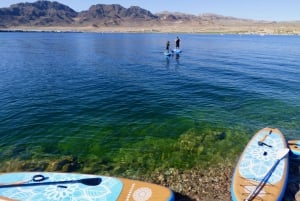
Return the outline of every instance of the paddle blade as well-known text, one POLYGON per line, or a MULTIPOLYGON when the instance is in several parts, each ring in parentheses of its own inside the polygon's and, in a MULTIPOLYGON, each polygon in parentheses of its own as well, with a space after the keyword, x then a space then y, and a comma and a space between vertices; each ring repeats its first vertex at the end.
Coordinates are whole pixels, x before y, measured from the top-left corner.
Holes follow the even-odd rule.
POLYGON ((78 180, 80 183, 91 186, 95 186, 100 184, 102 180, 101 178, 85 178, 87 179, 82 179, 78 180))
POLYGON ((289 149, 288 148, 284 148, 278 151, 276 156, 277 160, 281 160, 282 159, 289 153, 289 149))

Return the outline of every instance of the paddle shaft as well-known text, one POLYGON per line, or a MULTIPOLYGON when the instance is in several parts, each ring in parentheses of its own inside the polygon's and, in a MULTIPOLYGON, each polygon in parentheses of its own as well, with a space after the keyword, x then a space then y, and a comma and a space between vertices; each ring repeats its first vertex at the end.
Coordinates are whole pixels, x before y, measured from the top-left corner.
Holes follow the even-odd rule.
POLYGON ((289 153, 289 149, 285 148, 280 150, 277 152, 277 159, 276 161, 270 169, 266 174, 261 181, 256 187, 248 196, 245 200, 246 201, 251 201, 260 191, 264 186, 267 181, 270 177, 277 166, 282 159, 289 153))
POLYGON ((281 159, 278 159, 267 173, 261 181, 251 193, 252 194, 249 194, 247 198, 246 197, 245 201, 251 201, 262 188, 267 180, 268 180, 271 175, 275 169, 276 167, 279 163, 281 159))
POLYGON ((28 183, 12 184, 0 185, 0 188, 18 187, 28 187, 32 186, 49 185, 65 184, 76 183, 82 183, 82 184, 94 186, 100 184, 101 180, 101 178, 88 178, 86 179, 72 180, 66 181, 62 181, 44 182, 28 183))

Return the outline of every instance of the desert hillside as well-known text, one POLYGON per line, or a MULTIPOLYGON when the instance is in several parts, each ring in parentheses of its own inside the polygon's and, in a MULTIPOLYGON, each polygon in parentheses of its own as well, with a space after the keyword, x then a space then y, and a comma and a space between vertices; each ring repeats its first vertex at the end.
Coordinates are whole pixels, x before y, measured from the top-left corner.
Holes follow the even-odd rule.
POLYGON ((171 32, 194 33, 237 33, 241 34, 245 33, 249 34, 253 33, 258 34, 300 34, 300 21, 288 22, 264 21, 257 21, 249 19, 241 19, 233 17, 223 16, 212 14, 192 15, 181 13, 171 13, 167 12, 154 14, 147 10, 136 6, 125 8, 118 4, 107 5, 103 4, 92 5, 87 11, 77 12, 71 8, 58 2, 46 1, 38 1, 33 3, 21 3, 12 5, 7 8, 0 8, 0 31, 82 31, 97 32, 171 32))

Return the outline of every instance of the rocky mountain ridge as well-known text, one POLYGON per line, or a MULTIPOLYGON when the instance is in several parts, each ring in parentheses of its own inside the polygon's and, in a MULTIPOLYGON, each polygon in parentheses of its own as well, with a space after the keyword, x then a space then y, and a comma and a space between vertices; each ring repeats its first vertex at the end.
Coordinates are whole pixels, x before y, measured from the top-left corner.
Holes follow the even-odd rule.
POLYGON ((0 26, 4 27, 26 25, 26 26, 49 25, 57 25, 57 26, 61 25, 70 24, 74 22, 74 18, 76 18, 78 14, 77 12, 67 6, 64 5, 57 2, 43 1, 38 1, 34 3, 21 3, 12 5, 8 8, 0 8, 0 26))
POLYGON ((155 20, 159 17, 154 15, 151 12, 136 6, 133 6, 129 8, 125 8, 120 5, 116 4, 108 5, 103 4, 99 4, 91 6, 89 10, 80 12, 76 12, 71 8, 55 1, 54 2, 48 1, 39 1, 32 3, 21 3, 12 5, 7 8, 0 8, 0 27, 21 26, 44 26, 83 25, 97 24, 110 25, 120 25, 124 21, 134 21, 155 20))
POLYGON ((71 8, 65 5, 55 1, 40 0, 33 3, 20 3, 12 5, 7 8, 0 8, 0 30, 13 30, 17 29, 24 30, 32 30, 36 29, 49 31, 50 30, 67 31, 65 30, 76 31, 88 31, 101 32, 106 31, 129 32, 192 32, 243 33, 277 33, 300 34, 300 22, 278 22, 258 21, 247 19, 242 19, 212 14, 193 15, 182 13, 175 13, 165 12, 154 14, 147 10, 137 6, 133 6, 126 8, 118 4, 113 4, 109 5, 103 4, 92 5, 88 10, 77 12, 71 8))
POLYGON ((136 6, 132 6, 129 8, 125 8, 118 4, 107 5, 103 4, 98 4, 90 7, 89 10, 80 12, 78 15, 78 19, 77 19, 80 25, 88 25, 92 24, 97 26, 100 25, 109 26, 117 25, 121 25, 126 22, 140 22, 141 24, 145 22, 146 21, 156 20, 159 18, 153 14, 149 11, 136 6))

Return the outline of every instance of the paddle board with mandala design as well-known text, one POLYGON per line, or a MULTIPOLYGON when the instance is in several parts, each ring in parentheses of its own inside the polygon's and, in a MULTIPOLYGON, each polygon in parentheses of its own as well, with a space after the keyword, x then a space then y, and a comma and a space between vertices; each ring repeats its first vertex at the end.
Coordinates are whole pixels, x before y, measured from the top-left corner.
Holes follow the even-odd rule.
POLYGON ((291 152, 290 153, 290 157, 291 159, 295 159, 299 160, 300 158, 300 140, 289 140, 288 143, 289 148, 291 152))
POLYGON ((251 200, 258 201, 279 201, 283 198, 287 183, 288 175, 288 156, 282 159, 271 172, 269 171, 277 161, 277 153, 288 146, 285 138, 279 130, 275 128, 264 128, 256 133, 251 139, 245 148, 236 166, 232 177, 231 190, 231 196, 233 201, 244 201, 261 182, 269 172, 270 172, 269 176, 266 181, 264 181, 258 192, 251 200))
POLYGON ((120 200, 125 201, 174 201, 174 193, 168 188, 154 184, 134 180, 96 175, 69 173, 39 172, 19 172, 17 173, 5 173, 0 175, 0 200, 15 201, 15 200, 30 201, 53 201, 57 200, 62 201, 118 201, 120 200))

